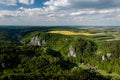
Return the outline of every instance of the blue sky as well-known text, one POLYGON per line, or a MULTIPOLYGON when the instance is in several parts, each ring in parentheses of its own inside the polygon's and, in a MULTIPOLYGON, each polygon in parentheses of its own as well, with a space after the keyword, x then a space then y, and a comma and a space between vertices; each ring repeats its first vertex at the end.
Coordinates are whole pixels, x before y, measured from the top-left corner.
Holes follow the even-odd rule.
MULTIPOLYGON (((24 7, 24 8, 39 8, 39 7, 43 7, 44 5, 43 5, 45 1, 47 1, 47 0, 35 0, 33 4, 29 4, 29 1, 28 4, 25 4, 25 3, 21 3, 18 1, 17 0, 14 0, 18 2, 15 2, 16 5, 10 5, 8 6, 8 5, 2 4, 2 3, 0 4, 0 10, 16 10, 16 9, 19 9, 20 7, 24 7)), ((2 1, 2 0, 1 0, 2 1)), ((5 0, 4 1, 5 1, 5 0)), ((6 0, 7 1, 7 0, 6 0)), ((9 1, 10 1, 10 0, 9 1)))
POLYGON ((84 25, 94 26, 98 25, 103 26, 120 26, 120 0, 0 0, 0 25, 36 25, 40 26, 42 25, 46 26, 46 25, 50 26, 55 25, 75 25, 79 26, 84 25))

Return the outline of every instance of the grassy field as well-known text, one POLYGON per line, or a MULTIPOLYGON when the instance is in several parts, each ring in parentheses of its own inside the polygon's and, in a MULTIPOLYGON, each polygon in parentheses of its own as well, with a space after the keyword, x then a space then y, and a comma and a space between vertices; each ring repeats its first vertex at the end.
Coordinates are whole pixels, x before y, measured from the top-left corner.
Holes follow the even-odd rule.
MULTIPOLYGON (((120 75, 114 72, 110 73, 107 72, 107 71, 99 69, 96 69, 98 70, 94 70, 97 72, 106 77, 108 76, 113 78, 111 79, 113 80, 120 80, 120 75)), ((81 65, 83 64, 79 65, 80 68, 85 69, 89 69, 89 66, 85 65, 81 65)))
POLYGON ((94 36, 96 34, 86 33, 80 32, 82 33, 78 32, 76 32, 64 30, 62 31, 51 31, 48 33, 54 33, 66 35, 79 35, 90 36, 94 36))

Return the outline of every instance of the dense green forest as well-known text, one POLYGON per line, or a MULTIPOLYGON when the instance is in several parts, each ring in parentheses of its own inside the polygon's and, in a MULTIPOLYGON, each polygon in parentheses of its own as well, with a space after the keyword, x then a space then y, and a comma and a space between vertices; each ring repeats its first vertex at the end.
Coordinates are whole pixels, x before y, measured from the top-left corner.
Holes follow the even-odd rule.
POLYGON ((52 80, 108 80, 115 79, 119 80, 120 78, 120 40, 116 40, 108 41, 95 38, 97 36, 93 36, 73 35, 66 35, 49 33, 50 30, 68 30, 73 31, 73 30, 78 32, 81 31, 88 31, 86 30, 81 30, 77 31, 77 29, 69 28, 1 28, 0 31, 0 80, 52 80))

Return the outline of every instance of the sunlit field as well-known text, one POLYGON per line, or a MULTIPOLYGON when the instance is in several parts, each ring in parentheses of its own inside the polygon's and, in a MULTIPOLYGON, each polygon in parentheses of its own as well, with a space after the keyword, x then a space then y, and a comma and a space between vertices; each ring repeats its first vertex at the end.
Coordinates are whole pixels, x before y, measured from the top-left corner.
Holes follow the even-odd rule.
POLYGON ((94 36, 96 34, 87 33, 83 33, 70 31, 64 31, 66 30, 62 31, 51 31, 48 33, 54 33, 66 35, 79 35, 90 36, 94 36))

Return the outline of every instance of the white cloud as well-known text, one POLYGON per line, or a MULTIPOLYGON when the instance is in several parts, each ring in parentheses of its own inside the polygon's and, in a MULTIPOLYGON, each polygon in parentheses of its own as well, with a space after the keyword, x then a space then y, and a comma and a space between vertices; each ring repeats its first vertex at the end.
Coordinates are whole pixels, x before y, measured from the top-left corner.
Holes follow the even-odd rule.
POLYGON ((34 0, 19 0, 19 3, 25 4, 29 5, 34 4, 34 0))
POLYGON ((33 0, 0 0, 0 4, 1 4, 9 6, 13 6, 17 5, 17 2, 28 5, 30 5, 34 4, 35 1, 33 0))
POLYGON ((95 10, 82 10, 78 11, 70 13, 71 16, 75 16, 86 15, 92 15, 97 13, 97 11, 95 10))
POLYGON ((102 14, 107 14, 112 13, 116 10, 109 9, 111 10, 100 10, 99 13, 102 14))
POLYGON ((120 9, 107 9, 103 10, 89 9, 82 9, 84 10, 73 11, 69 14, 72 16, 76 16, 87 15, 111 15, 109 14, 114 15, 119 15, 120 11, 120 9))
POLYGON ((8 24, 13 24, 13 23, 17 25, 19 24, 23 24, 26 25, 24 24, 35 25, 61 25, 59 24, 66 25, 74 25, 78 24, 76 25, 93 24, 105 24, 108 25, 109 20, 111 23, 118 22, 119 22, 119 18, 117 17, 119 17, 120 9, 99 10, 91 9, 84 9, 70 10, 72 9, 66 10, 58 10, 60 11, 47 10, 47 8, 28 8, 20 7, 19 9, 15 11, 5 10, 0 10, 0 24, 2 24, 2 22, 8 24), (114 22, 111 22, 112 21, 114 22), (107 21, 107 24, 106 23, 107 21))
POLYGON ((58 9, 62 7, 65 7, 70 5, 68 1, 69 0, 52 0, 45 2, 44 5, 48 6, 49 9, 52 10, 58 9))
POLYGON ((47 5, 49 7, 51 7, 55 9, 109 9, 116 8, 120 8, 120 4, 119 6, 120 2, 120 0, 117 1, 113 0, 50 0, 44 3, 44 5, 47 5))
POLYGON ((53 16, 54 12, 52 12, 48 10, 46 9, 48 8, 28 8, 20 7, 16 12, 18 13, 15 13, 19 16, 44 16, 42 17, 47 16, 49 15, 50 16, 48 17, 53 16))
POLYGON ((15 0, 0 0, 0 4, 3 4, 8 6, 12 5, 12 6, 16 5, 17 1, 15 0))
POLYGON ((7 16, 17 16, 16 13, 16 11, 5 10, 1 10, 0 13, 0 15, 4 17, 7 16))
POLYGON ((4 15, 0 14, 0 18, 4 17, 2 16, 4 15))
MULTIPOLYGON (((45 6, 41 8, 27 8, 21 7, 17 10, 13 11, 7 10, 0 10, 0 24, 5 22, 9 24, 21 24, 38 25, 85 25, 89 24, 87 25, 95 24, 93 25, 100 24, 104 24, 108 25, 110 21, 110 23, 116 24, 116 23, 120 25, 120 7, 108 8, 99 8, 94 5, 98 3, 98 2, 102 3, 106 2, 103 0, 49 0, 44 3, 45 6), (84 4, 87 5, 89 6, 85 6, 80 3, 89 3, 89 4, 84 4), (92 3, 96 3, 92 6, 90 4, 94 4, 92 3), (78 5, 79 3, 82 5, 78 5)), ((34 0, 18 0, 19 2, 20 3, 30 5, 30 4, 34 4, 34 0)), ((109 0, 106 0, 107 1, 109 2, 109 0)), ((116 2, 115 4, 117 4, 116 2)), ((113 0, 110 0, 111 1, 113 0)))

